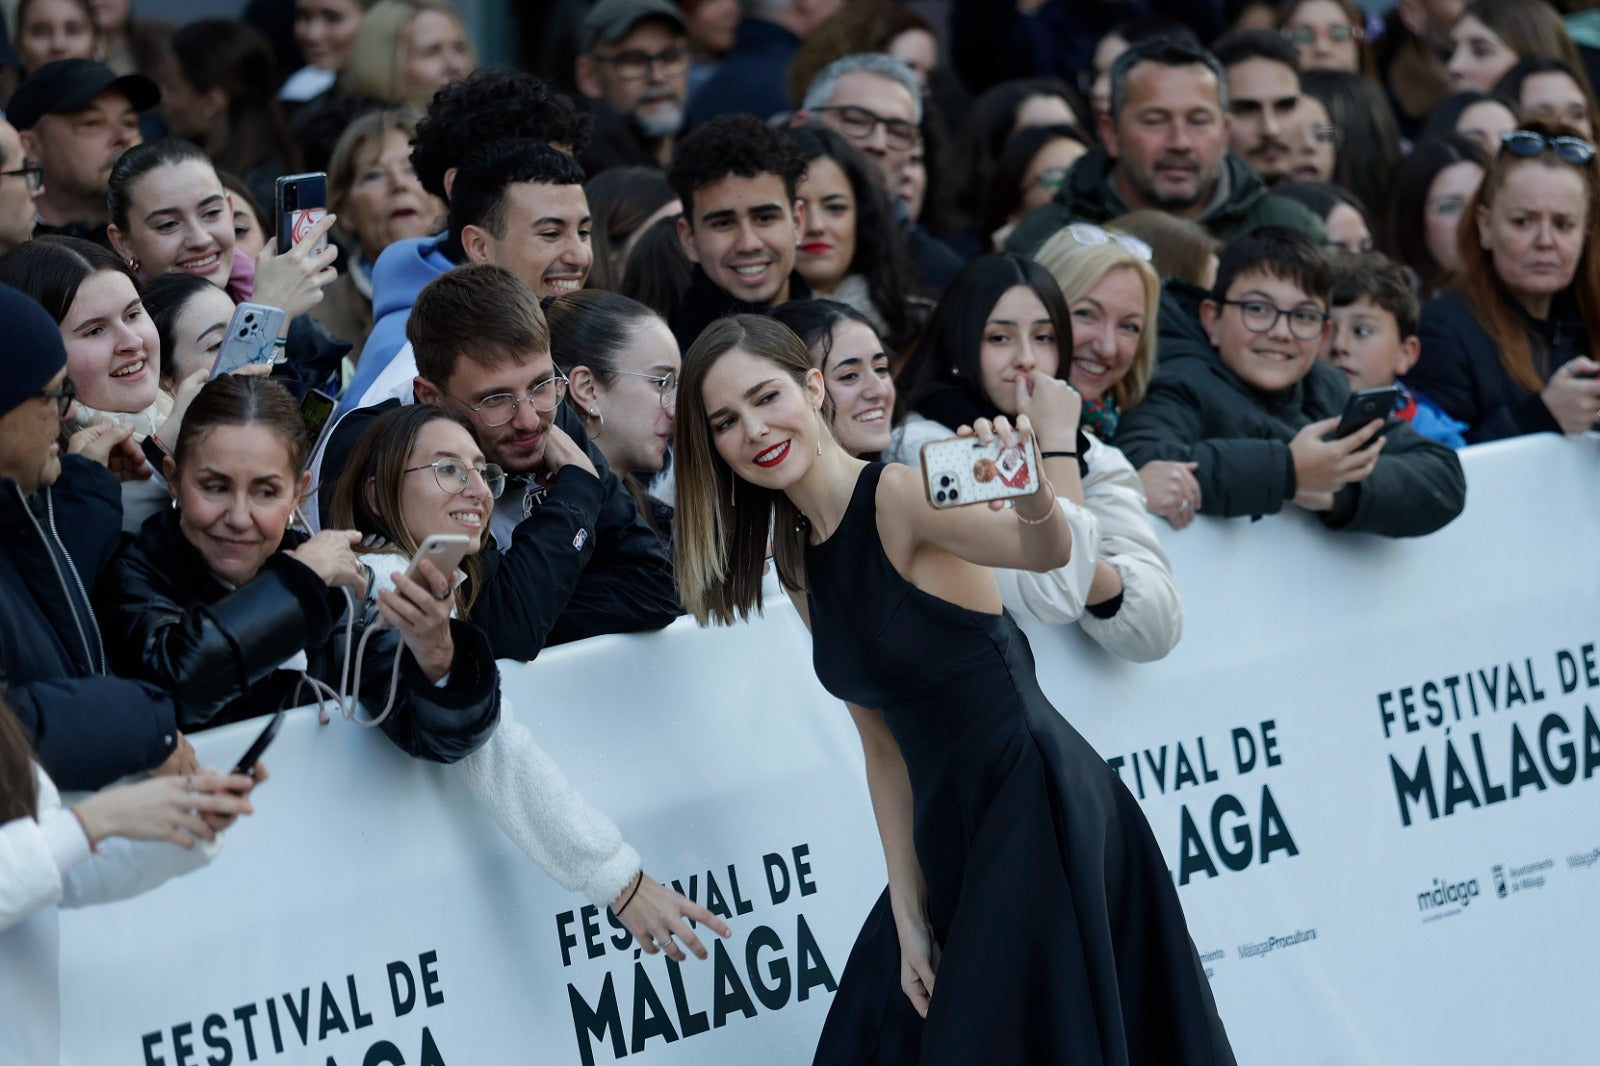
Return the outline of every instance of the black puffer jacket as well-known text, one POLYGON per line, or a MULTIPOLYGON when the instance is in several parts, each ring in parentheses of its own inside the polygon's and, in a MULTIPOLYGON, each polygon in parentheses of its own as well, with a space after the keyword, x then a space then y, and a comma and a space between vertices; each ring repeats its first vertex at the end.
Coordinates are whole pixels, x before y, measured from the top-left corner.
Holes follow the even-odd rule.
POLYGON ((108 675, 101 635, 91 610, 87 592, 114 555, 120 535, 121 497, 118 483, 104 467, 75 455, 66 455, 57 482, 25 499, 15 481, 0 477, 0 687, 29 734, 37 759, 62 789, 96 790, 122 777, 157 767, 175 750, 178 732, 172 698, 159 687, 108 675))
MULTIPOLYGON (((184 538, 175 511, 154 515, 114 561, 97 597, 109 653, 118 671, 170 688, 184 729, 198 729, 246 719, 294 705, 298 673, 278 667, 299 652, 307 653, 307 673, 337 690, 345 665, 345 596, 287 553, 306 539, 292 530, 254 578, 231 591, 212 576, 201 554, 184 538)), ((370 716, 380 711, 386 699, 395 655, 401 655, 401 676, 395 707, 380 728, 411 756, 450 763, 476 751, 495 729, 499 712, 498 673, 485 635, 467 622, 451 621, 455 655, 447 684, 436 686, 425 677, 393 629, 380 632, 369 641, 360 679, 361 704, 370 716)), ((359 642, 364 627, 357 622, 351 649, 359 642)), ((312 702, 308 688, 297 703, 312 702)))
MULTIPOLYGON (((1540 432, 1560 433, 1560 427, 1539 394, 1520 386, 1505 369, 1499 357, 1499 348, 1481 324, 1461 288, 1453 289, 1425 305, 1419 323, 1421 349, 1418 361, 1405 376, 1405 383, 1469 426, 1464 435, 1470 444, 1540 432)), ((1569 294, 1554 300, 1549 319, 1542 321, 1521 315, 1532 344, 1535 368, 1545 381, 1558 366, 1579 355, 1595 356, 1596 349, 1569 294)))
MULTIPOLYGON (((1122 415, 1114 442, 1137 468, 1155 460, 1194 461, 1202 495, 1201 513, 1223 517, 1256 516, 1278 512, 1297 492, 1290 441, 1305 425, 1339 415, 1350 392, 1342 374, 1321 362, 1313 363, 1305 377, 1288 389, 1268 394, 1253 389, 1224 364, 1216 350, 1187 324, 1200 290, 1190 287, 1168 289, 1162 306, 1160 362, 1144 401, 1122 415)), ((1451 448, 1424 438, 1404 422, 1390 419, 1381 432, 1388 440, 1371 476, 1336 492, 1332 510, 1318 514, 1328 527, 1396 536, 1416 536, 1433 532, 1451 521, 1464 508, 1466 485, 1459 461, 1451 448)))

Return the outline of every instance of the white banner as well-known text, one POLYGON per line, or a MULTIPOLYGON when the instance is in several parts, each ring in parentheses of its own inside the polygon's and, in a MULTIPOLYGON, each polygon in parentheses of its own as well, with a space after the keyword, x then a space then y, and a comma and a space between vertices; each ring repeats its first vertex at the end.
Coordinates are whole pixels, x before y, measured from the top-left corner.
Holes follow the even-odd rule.
MULTIPOLYGON (((1538 437, 1467 451, 1468 511, 1440 534, 1414 542, 1331 534, 1295 514, 1253 523, 1204 521, 1166 538, 1186 607, 1185 639, 1164 662, 1136 666, 1108 658, 1074 627, 1030 630, 1043 688, 1139 796, 1171 867, 1240 1063, 1592 1062, 1591 1006, 1600 996, 1600 726, 1592 709, 1600 682, 1600 501, 1593 489, 1597 442, 1538 437)), ((516 712, 592 802, 614 816, 654 874, 726 915, 736 934, 704 962, 642 957, 605 916, 548 880, 498 833, 451 769, 408 761, 376 733, 293 715, 268 757, 273 776, 215 864, 137 901, 62 914, 63 1062, 78 1064, 380 1064, 806 1063, 860 921, 884 882, 854 728, 811 675, 809 639, 785 604, 756 624, 703 632, 684 620, 663 633, 565 646, 503 673, 516 712)), ((205 762, 231 766, 260 726, 249 722, 195 738, 205 762)))

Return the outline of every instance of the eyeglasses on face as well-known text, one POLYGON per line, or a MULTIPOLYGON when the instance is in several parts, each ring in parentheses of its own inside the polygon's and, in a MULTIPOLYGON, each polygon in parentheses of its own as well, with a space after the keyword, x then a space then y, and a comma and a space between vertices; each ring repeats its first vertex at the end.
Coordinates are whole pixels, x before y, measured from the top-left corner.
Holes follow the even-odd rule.
POLYGON ((558 372, 534 385, 528 393, 521 396, 508 392, 488 395, 475 402, 463 401, 455 397, 450 397, 472 410, 484 427, 494 428, 507 424, 514 418, 521 403, 525 400, 531 404, 534 410, 547 413, 556 410, 566 393, 568 382, 565 376, 558 372))
POLYGON ((614 372, 620 375, 638 377, 653 383, 657 388, 661 405, 664 409, 673 410, 675 406, 678 389, 678 377, 676 373, 669 373, 661 375, 654 375, 641 372, 619 371, 614 372))
POLYGON ((1069 167, 1046 167, 1036 174, 1033 181, 1049 192, 1057 192, 1064 183, 1069 167))
POLYGON ((1364 39, 1361 29, 1345 24, 1334 24, 1326 26, 1303 25, 1292 27, 1285 27, 1281 32, 1284 37, 1296 46, 1310 46, 1321 36, 1333 44, 1343 44, 1364 39))
POLYGON ((1331 123, 1317 123, 1310 126, 1308 132, 1315 143, 1329 145, 1337 149, 1342 142, 1342 133, 1338 127, 1331 123))
POLYGON ((915 147, 919 138, 919 128, 913 123, 898 119, 886 118, 864 108, 850 105, 821 107, 813 109, 819 112, 833 112, 837 117, 838 127, 847 135, 856 140, 868 140, 880 124, 884 128, 886 141, 889 147, 899 150, 906 150, 915 147))
POLYGON ((1247 329, 1258 334, 1269 334, 1276 326, 1280 318, 1287 318, 1290 334, 1298 340, 1314 340, 1320 337, 1329 318, 1327 312, 1312 308, 1281 309, 1263 300, 1224 300, 1218 301, 1225 306, 1234 306, 1239 308, 1241 320, 1247 329))
POLYGON ((624 51, 611 55, 593 55, 594 60, 611 66, 619 78, 631 81, 646 78, 654 65, 661 77, 676 77, 687 72, 691 64, 690 52, 684 47, 673 47, 658 53, 647 53, 635 50, 624 51))
POLYGON ((23 178, 25 186, 29 192, 38 192, 43 186, 43 170, 42 166, 31 164, 15 169, 0 171, 0 178, 15 176, 23 178))
POLYGON ((1089 223, 1074 223, 1066 226, 1066 231, 1078 245, 1097 246, 1113 242, 1142 262, 1151 262, 1153 258, 1153 250, 1149 244, 1142 239, 1129 235, 1110 231, 1089 223))
POLYGON ((457 495, 465 490, 472 476, 476 475, 484 485, 491 499, 499 499, 505 489, 506 475, 497 464, 488 464, 482 468, 472 468, 462 461, 451 458, 441 458, 429 464, 405 469, 402 473, 408 473, 431 469, 439 489, 449 495, 457 495))
POLYGON ((1596 152, 1593 144, 1578 137, 1567 135, 1548 136, 1537 131, 1518 129, 1501 133, 1500 140, 1502 149, 1515 157, 1525 159, 1537 157, 1547 150, 1552 151, 1560 160, 1576 166, 1586 166, 1594 160, 1596 152))
POLYGON ((53 390, 42 390, 35 395, 41 398, 53 399, 56 403, 58 417, 62 418, 66 417, 77 395, 75 386, 71 378, 63 379, 61 388, 53 390))

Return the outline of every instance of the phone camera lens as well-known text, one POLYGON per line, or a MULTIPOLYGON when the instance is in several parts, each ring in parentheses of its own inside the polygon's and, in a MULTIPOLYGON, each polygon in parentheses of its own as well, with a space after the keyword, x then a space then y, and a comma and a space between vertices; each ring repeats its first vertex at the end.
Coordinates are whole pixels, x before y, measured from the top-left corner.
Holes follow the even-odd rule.
POLYGON ((940 482, 941 486, 949 487, 952 483, 952 478, 949 476, 942 476, 940 482))
POLYGON ((953 500, 957 499, 958 495, 958 491, 954 488, 951 488, 948 494, 950 499, 953 500))
POLYGON ((947 498, 947 495, 945 491, 941 490, 936 493, 936 502, 945 502, 947 498))

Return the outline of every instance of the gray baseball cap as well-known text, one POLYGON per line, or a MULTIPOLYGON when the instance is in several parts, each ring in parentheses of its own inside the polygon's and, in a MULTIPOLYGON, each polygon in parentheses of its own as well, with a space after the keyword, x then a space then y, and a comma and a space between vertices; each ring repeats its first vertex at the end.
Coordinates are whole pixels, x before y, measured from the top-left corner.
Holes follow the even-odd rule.
POLYGON ((669 0, 600 0, 590 10, 584 21, 584 52, 592 52, 597 45, 614 43, 627 35, 638 22, 648 18, 666 19, 680 33, 686 29, 680 8, 669 0))

